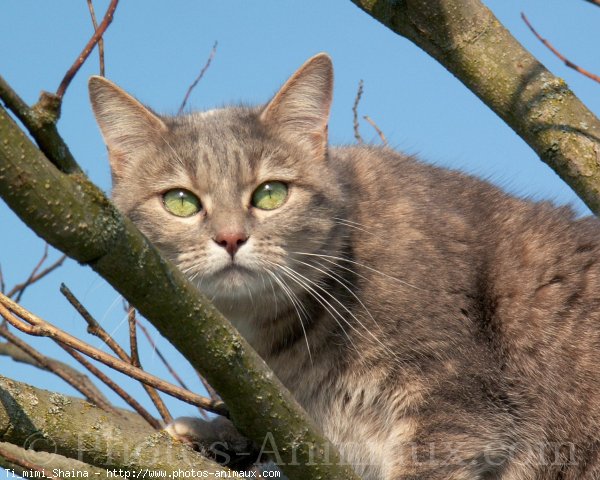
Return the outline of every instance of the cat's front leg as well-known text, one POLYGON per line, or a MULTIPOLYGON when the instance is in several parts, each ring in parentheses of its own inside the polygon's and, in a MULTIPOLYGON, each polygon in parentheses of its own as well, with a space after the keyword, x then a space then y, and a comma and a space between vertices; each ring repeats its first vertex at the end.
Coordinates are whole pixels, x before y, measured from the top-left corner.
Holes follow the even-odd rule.
POLYGON ((179 417, 165 427, 165 431, 178 440, 191 445, 197 450, 221 464, 236 470, 246 470, 259 460, 259 451, 252 441, 240 434, 231 421, 224 417, 218 417, 211 421, 207 421, 194 417, 179 417))

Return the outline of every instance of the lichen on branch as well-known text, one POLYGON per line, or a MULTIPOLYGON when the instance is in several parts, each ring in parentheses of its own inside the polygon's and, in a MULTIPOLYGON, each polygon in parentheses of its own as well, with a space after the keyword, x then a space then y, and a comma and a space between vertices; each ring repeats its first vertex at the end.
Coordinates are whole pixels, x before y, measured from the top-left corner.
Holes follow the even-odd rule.
POLYGON ((112 415, 82 400, 56 393, 46 391, 0 376, 0 441, 35 450, 59 454, 66 457, 78 459, 88 464, 103 468, 133 470, 145 468, 168 473, 182 469, 206 470, 212 472, 227 470, 205 458, 187 446, 174 441, 164 432, 156 432, 138 415, 124 410, 112 415))

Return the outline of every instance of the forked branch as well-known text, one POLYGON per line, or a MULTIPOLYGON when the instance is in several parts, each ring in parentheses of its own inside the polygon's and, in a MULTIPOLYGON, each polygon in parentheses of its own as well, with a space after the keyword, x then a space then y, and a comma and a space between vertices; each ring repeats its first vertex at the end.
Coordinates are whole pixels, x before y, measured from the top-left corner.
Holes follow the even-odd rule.
POLYGON ((43 320, 20 306, 4 295, 0 293, 0 314, 5 320, 16 328, 30 335, 46 337, 53 339, 78 351, 116 370, 146 384, 154 387, 174 397, 196 406, 200 406, 209 411, 222 415, 227 415, 227 410, 223 402, 214 402, 206 398, 171 384, 140 369, 133 366, 129 363, 113 357, 87 344, 43 320), (13 314, 18 315, 18 320, 13 314))
MULTIPOLYGON (((83 375, 75 371, 71 368, 54 360, 50 359, 42 354, 26 342, 10 332, 6 326, 0 328, 0 336, 5 338, 11 344, 0 344, 4 347, 11 345, 18 349, 26 355, 25 360, 21 359, 20 361, 26 361, 27 356, 34 361, 36 365, 56 375, 82 394, 89 402, 94 404, 106 411, 112 411, 111 405, 91 383, 89 379, 85 380, 83 375)), ((2 351, 14 357, 7 348, 3 348, 2 351)))
MULTIPOLYGON (((80 315, 88 324, 88 333, 100 338, 121 360, 141 370, 138 358, 136 363, 125 351, 108 333, 79 301, 65 284, 61 284, 60 291, 80 315)), ((160 397, 156 390, 146 383, 142 382, 142 386, 156 407, 164 422, 168 423, 172 421, 172 417, 163 401, 160 397)))
MULTIPOLYGON (((101 76, 104 77, 105 75, 105 65, 104 46, 104 42, 102 34, 97 42, 99 55, 99 71, 101 76)), ((98 25, 92 0, 87 0, 88 7, 90 14, 95 33, 98 31, 98 25)))
POLYGON ((93 49, 100 40, 113 19, 119 0, 112 0, 101 23, 99 24, 94 33, 82 51, 73 64, 66 73, 61 82, 55 94, 58 99, 62 99, 69 85, 93 49))

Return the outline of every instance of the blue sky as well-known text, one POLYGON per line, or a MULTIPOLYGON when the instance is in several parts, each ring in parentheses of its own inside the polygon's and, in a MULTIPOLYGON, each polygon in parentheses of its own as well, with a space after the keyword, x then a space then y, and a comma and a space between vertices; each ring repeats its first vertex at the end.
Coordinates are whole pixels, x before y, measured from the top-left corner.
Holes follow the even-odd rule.
MULTIPOLYGON (((220 43, 212 65, 188 102, 192 109, 205 109, 233 102, 259 103, 267 101, 287 77, 309 57, 322 50, 332 55, 336 74, 330 136, 332 144, 353 143, 351 110, 359 80, 364 79, 364 94, 358 110, 374 119, 393 146, 431 162, 479 175, 518 195, 572 204, 581 214, 587 211, 578 199, 520 138, 450 74, 410 42, 389 31, 346 0, 262 1, 148 1, 142 2, 122 1, 105 39, 107 76, 159 112, 175 113, 186 90, 203 65, 215 40, 220 43)), ((29 102, 35 102, 41 89, 55 90, 65 72, 93 32, 85 1, 3 1, 0 23, 0 74, 29 102)), ((565 67, 533 37, 519 17, 524 10, 538 30, 576 63, 600 73, 600 54, 597 48, 600 9, 584 1, 532 0, 487 0, 487 4, 510 31, 553 72, 564 79, 593 112, 600 113, 600 86, 565 67)), ((22 303, 35 313, 100 347, 99 341, 87 336, 82 322, 57 290, 63 280, 111 333, 126 344, 126 326, 119 296, 89 269, 69 260, 62 269, 26 293, 22 303)), ((106 192, 111 188, 106 153, 88 103, 86 81, 99 70, 95 51, 66 93, 59 129, 86 173, 106 192)), ((24 280, 43 251, 43 243, 0 201, 0 263, 8 285, 24 280)), ((0 357, 0 373, 41 387, 75 394, 58 379, 0 357)), ((200 386, 184 361, 157 335, 156 340, 189 384, 200 391, 200 386)), ((150 348, 142 347, 142 364, 150 371, 169 378, 150 348)), ((48 355, 65 360, 63 353, 49 341, 35 339, 33 343, 48 355)), ((167 399, 174 415, 194 415, 195 408, 167 399)), ((146 406, 150 405, 140 388, 116 375, 146 406)), ((360 128, 366 140, 379 141, 375 131, 365 122, 360 128)), ((98 16, 102 16, 108 0, 96 0, 98 16)), ((109 391, 109 398, 120 404, 109 391)))

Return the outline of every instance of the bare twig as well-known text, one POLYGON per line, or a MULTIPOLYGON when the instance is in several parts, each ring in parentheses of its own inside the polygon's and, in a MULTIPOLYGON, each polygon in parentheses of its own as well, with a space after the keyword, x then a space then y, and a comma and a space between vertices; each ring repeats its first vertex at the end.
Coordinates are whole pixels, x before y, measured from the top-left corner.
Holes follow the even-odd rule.
MULTIPOLYGON (((600 83, 600 76, 592 73, 575 64, 568 59, 557 50, 553 46, 549 41, 541 36, 534 28, 530 22, 527 18, 524 13, 520 13, 523 20, 535 36, 557 57, 568 67, 573 69, 579 73, 599 83, 600 83)), ((597 4, 597 2, 591 2, 597 4)))
MULTIPOLYGON (((140 327, 147 340, 158 357, 165 366, 169 372, 182 388, 190 390, 183 380, 170 364, 166 358, 158 348, 149 331, 140 320, 136 318, 136 325, 140 327)), ((207 390, 210 396, 211 400, 215 401, 219 400, 218 396, 214 397, 211 392, 215 392, 210 385, 211 391, 207 390)), ((204 418, 208 418, 206 412, 199 406, 199 412, 204 418)), ((204 385, 208 385, 198 372, 198 374, 204 385)))
POLYGON ((137 343, 136 318, 135 310, 133 306, 129 304, 127 314, 128 314, 129 334, 130 338, 131 364, 139 368, 141 368, 137 343))
MULTIPOLYGON (((104 41, 101 35, 98 41, 99 61, 99 66, 100 74, 103 78, 105 75, 104 47, 104 41)), ((98 25, 93 4, 92 0, 87 0, 88 8, 89 9, 92 22, 95 33, 98 29, 98 25)))
MULTIPOLYGON (((130 305, 127 310, 129 328, 130 344, 130 363, 134 366, 141 369, 142 368, 139 356, 137 340, 136 319, 135 311, 134 307, 130 305)), ((156 390, 146 385, 142 385, 145 389, 159 412, 165 423, 170 423, 173 419, 169 411, 156 390)))
MULTIPOLYGON (((21 467, 26 471, 30 472, 32 477, 38 477, 40 474, 42 478, 54 479, 59 478, 51 474, 51 472, 46 470, 42 466, 35 464, 20 457, 16 456, 9 452, 0 445, 0 456, 9 462, 13 464, 17 465, 21 467), (38 472, 38 475, 34 474, 34 472, 38 472)), ((7 477, 9 475, 7 471, 7 477)))
POLYGON ((80 315, 88 324, 88 333, 99 338, 122 360, 131 363, 131 361, 128 355, 125 351, 100 325, 84 306, 79 301, 65 284, 63 282, 60 287, 60 291, 80 315))
POLYGON ((199 379, 207 391, 210 397, 213 401, 219 401, 220 399, 219 395, 217 393, 214 389, 208 382, 200 373, 200 372, 196 370, 196 373, 199 379))
POLYGON ((4 295, 0 294, 0 315, 16 328, 31 335, 47 337, 60 342, 116 370, 190 404, 202 407, 209 411, 222 415, 227 415, 227 410, 223 402, 215 402, 177 386, 171 384, 159 378, 133 366, 129 363, 111 356, 87 344, 38 317, 22 307, 4 295), (21 320, 16 318, 13 313, 18 316, 21 320))
POLYGON ((389 146, 386 138, 382 131, 372 119, 367 115, 363 116, 363 117, 376 131, 380 138, 382 142, 385 146, 389 146))
MULTIPOLYGON (((88 324, 88 333, 89 333, 101 339, 122 361, 132 365, 132 359, 125 351, 100 325, 83 305, 79 301, 65 284, 61 284, 60 291, 88 324)), ((155 390, 149 385, 142 383, 142 386, 155 405, 159 413, 165 422, 168 423, 172 421, 172 417, 163 401, 155 390)), ((138 368, 140 366, 135 365, 134 366, 138 368)))
MULTIPOLYGON (((74 375, 72 369, 66 369, 57 362, 50 359, 43 355, 30 345, 12 333, 6 328, 0 328, 0 335, 34 360, 46 370, 55 374, 82 394, 90 402, 107 411, 111 411, 112 408, 106 399, 94 388, 90 388, 88 383, 81 381, 80 375, 74 375)), ((5 319, 10 322, 10 319, 5 319)))
POLYGON ((6 287, 5 283, 2 268, 0 264, 0 291, 1 293, 5 293, 6 287))
POLYGON ((178 115, 182 113, 189 98, 193 90, 201 80, 208 69, 216 53, 218 43, 216 40, 212 48, 208 58, 204 66, 201 70, 199 74, 189 87, 186 93, 178 111, 178 115))
POLYGON ((161 429, 161 425, 144 407, 101 371, 74 349, 57 342, 61 347, 89 371, 110 388, 126 402, 155 429, 157 430, 161 429))
MULTIPOLYGON (((45 364, 51 364, 53 368, 62 370, 73 376, 74 378, 88 389, 94 392, 96 396, 102 399, 108 404, 109 402, 91 380, 85 374, 62 362, 44 355, 44 362, 40 363, 32 356, 12 343, 8 342, 0 342, 0 355, 8 357, 14 361, 32 366, 53 373, 53 370, 46 368, 45 364)), ((36 352, 40 355, 42 354, 36 348, 36 352)), ((6 330, 0 329, 0 332, 6 330)))
POLYGON ((600 7, 600 0, 585 0, 588 2, 600 7))
POLYGON ((364 143, 363 139, 360 133, 360 128, 358 118, 358 106, 362 96, 364 83, 362 79, 359 82, 357 91, 354 103, 352 108, 353 114, 353 122, 354 136, 358 143, 360 144, 364 143))
POLYGON ((152 348, 162 362, 170 373, 179 384, 184 388, 190 390, 185 383, 173 368, 168 361, 164 356, 157 346, 152 337, 150 333, 144 324, 138 319, 136 319, 137 326, 139 326, 146 338, 152 348))
POLYGON ((14 286, 6 295, 12 298, 16 296, 15 301, 19 302, 26 289, 31 285, 43 278, 61 266, 67 257, 63 255, 50 266, 38 273, 38 272, 48 257, 48 243, 45 246, 43 255, 35 267, 34 267, 29 276, 25 281, 14 286))
POLYGON ((66 73, 56 92, 56 97, 61 100, 69 85, 76 74, 90 54, 94 47, 99 41, 112 21, 119 0, 111 0, 111 2, 102 21, 76 60, 66 73))

